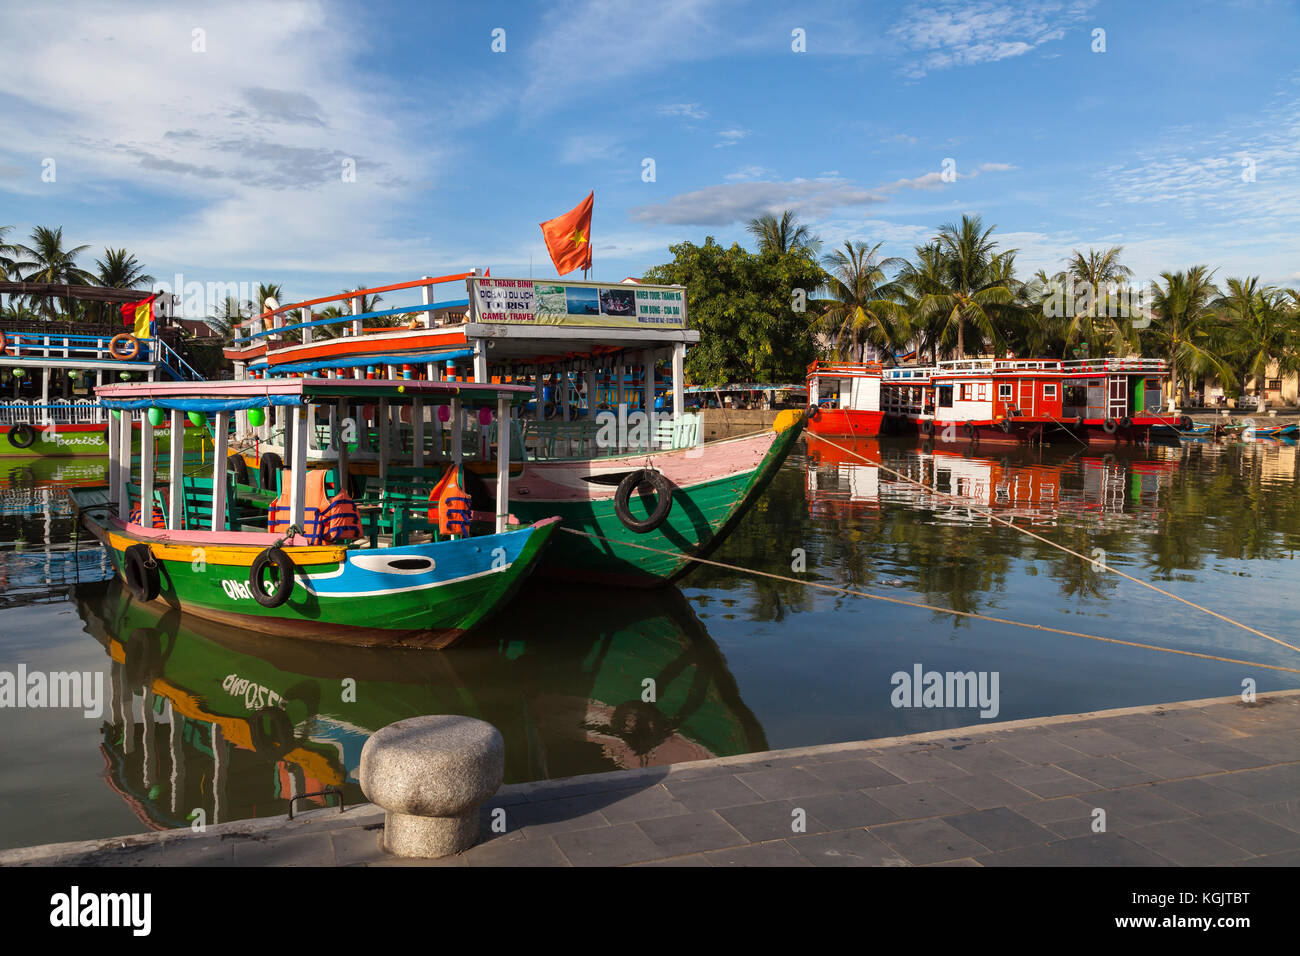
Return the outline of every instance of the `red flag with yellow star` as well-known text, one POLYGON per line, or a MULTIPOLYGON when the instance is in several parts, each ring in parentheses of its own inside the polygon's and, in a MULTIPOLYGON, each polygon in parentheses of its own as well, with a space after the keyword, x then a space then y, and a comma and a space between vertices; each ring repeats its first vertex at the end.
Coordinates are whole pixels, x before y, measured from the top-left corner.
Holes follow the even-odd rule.
POLYGON ((572 210, 558 217, 540 224, 547 247, 559 275, 563 276, 578 269, 590 269, 591 263, 590 229, 594 200, 594 190, 585 200, 572 210))

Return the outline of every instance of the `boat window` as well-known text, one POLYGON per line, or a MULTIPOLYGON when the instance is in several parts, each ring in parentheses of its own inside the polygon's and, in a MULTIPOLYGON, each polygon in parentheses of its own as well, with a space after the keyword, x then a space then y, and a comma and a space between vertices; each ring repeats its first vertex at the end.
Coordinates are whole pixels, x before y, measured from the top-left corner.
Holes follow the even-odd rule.
POLYGON ((961 386, 960 399, 967 402, 973 398, 973 385, 969 383, 963 383, 961 386))
POLYGON ((1084 386, 1066 386, 1064 393, 1064 405, 1070 407, 1082 408, 1088 406, 1087 393, 1087 388, 1084 386))
POLYGON ((1043 384, 1043 397, 1054 399, 1057 394, 1057 388, 1055 383, 1043 384))
POLYGON ((953 386, 938 386, 938 406, 950 408, 953 406, 953 386))
POLYGON ((998 398, 1002 401, 1011 401, 1013 397, 1013 387, 1011 383, 999 383, 998 388, 998 398))
POLYGON ((987 384, 979 384, 977 391, 977 398, 982 401, 987 400, 987 384))

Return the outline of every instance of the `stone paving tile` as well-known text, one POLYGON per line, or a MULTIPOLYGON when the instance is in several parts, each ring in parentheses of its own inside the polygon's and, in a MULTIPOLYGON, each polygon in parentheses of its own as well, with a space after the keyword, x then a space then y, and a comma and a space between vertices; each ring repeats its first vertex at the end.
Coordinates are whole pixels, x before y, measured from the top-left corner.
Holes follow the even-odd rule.
POLYGON ((1225 726, 1247 733, 1253 733, 1261 730, 1300 729, 1300 713, 1295 708, 1276 700, 1266 698, 1253 705, 1238 703, 1213 705, 1204 709, 1206 716, 1225 726))
POLYGON ((1125 866, 1170 866, 1169 860, 1127 837, 1110 834, 1096 834, 1087 836, 1055 841, 1051 843, 1027 846, 975 858, 982 866, 1097 866, 1102 867, 1125 866))
POLYGON ((1166 749, 1154 749, 1119 755, 1118 759, 1127 764, 1143 769, 1159 779, 1173 779, 1198 776, 1216 772, 1217 768, 1206 762, 1166 749))
MULTIPOLYGON (((1031 844, 1048 842, 1056 838, 1054 834, 1010 809, 1001 807, 942 817, 944 822, 990 850, 997 852, 1031 844)), ((878 836, 877 828, 871 828, 878 836)))
POLYGON ((835 793, 795 799, 790 801, 830 829, 845 829, 898 820, 898 814, 861 791, 845 793, 835 793))
POLYGON ((626 866, 635 867, 708 867, 712 865, 704 854, 696 853, 687 855, 629 864, 626 866))
POLYGON ((1024 734, 1014 733, 999 741, 998 748, 1032 765, 1046 764, 1059 760, 1077 759, 1084 755, 1082 751, 1069 746, 1060 739, 1047 734, 1024 734))
POLYGON ((1159 795, 1151 786, 1140 786, 1123 789, 1106 791, 1090 795, 1091 801, 1095 807, 1105 810, 1107 831, 1119 832, 1142 826, 1179 819, 1186 819, 1190 814, 1187 809, 1159 795))
POLYGON ((1252 812, 1269 821, 1300 833, 1300 799, 1268 804, 1258 805, 1252 808, 1252 812))
POLYGON ((942 752, 942 759, 971 774, 977 774, 1027 765, 1026 761, 992 743, 983 743, 966 746, 960 749, 947 749, 942 752))
POLYGON ((640 862, 660 858, 665 855, 664 850, 652 840, 636 824, 628 823, 615 826, 561 833, 551 838, 574 866, 609 866, 640 862))
POLYGON ((869 828, 868 832, 896 851, 901 856, 913 864, 917 865, 980 855, 987 852, 990 848, 949 824, 946 819, 933 819, 880 825, 869 828))
POLYGON ((1157 750, 1176 745, 1197 742, 1197 739, 1169 727, 1160 722, 1145 717, 1129 721, 1119 718, 1107 722, 1104 727, 1105 732, 1132 742, 1144 751, 1157 750))
POLYGON ((965 801, 931 783, 917 783, 876 789, 867 792, 871 798, 894 812, 900 820, 925 818, 973 809, 965 801))
POLYGON ((737 776, 740 781, 764 799, 775 800, 832 792, 837 789, 834 785, 818 778, 809 772, 795 767, 783 768, 744 773, 737 776))
POLYGON ((900 752, 892 754, 883 754, 873 758, 872 761, 889 773, 907 783, 919 783, 963 777, 968 775, 966 771, 946 761, 936 754, 927 752, 900 752))
POLYGON ((234 849, 234 863, 239 866, 328 866, 334 864, 334 852, 329 833, 323 832, 310 834, 298 834, 259 840, 252 839, 236 842, 234 849))
POLYGON ((806 768, 816 777, 840 790, 851 791, 898 784, 906 782, 884 769, 868 758, 852 759, 821 763, 806 768))
POLYGON ((344 830, 334 830, 328 835, 332 845, 334 862, 338 865, 349 865, 372 862, 383 858, 384 854, 381 844, 383 833, 382 825, 371 828, 352 828, 344 830))
POLYGON ((705 854, 709 865, 724 867, 745 867, 750 866, 773 867, 809 867, 813 865, 782 839, 768 842, 718 850, 705 854))
MULTIPOLYGON (((758 842, 784 838, 792 835, 793 812, 796 808, 796 801, 788 800, 759 803, 719 809, 718 814, 733 828, 751 842, 758 842)), ((831 829, 810 811, 804 819, 805 833, 819 833, 831 829)))
MULTIPOLYGON (((1048 737, 1088 756, 1114 755, 1145 749, 1142 744, 1110 733, 1101 729, 1091 729, 1070 733, 1055 731, 1049 733, 1048 737)), ((1073 758, 1063 757, 1052 761, 1058 764, 1073 758)))
POLYGON ((1270 803, 1290 799, 1300 792, 1300 763, 1255 769, 1206 778, 1218 788, 1241 796, 1253 803, 1270 803))
POLYGON ((697 852, 744 844, 749 842, 712 809, 654 819, 639 821, 637 825, 668 856, 697 852))
POLYGON ((978 809, 987 809, 1034 801, 1035 795, 991 773, 978 773, 968 778, 939 781, 935 783, 937 787, 978 809))
POLYGON ((671 795, 688 810, 711 809, 750 804, 759 799, 758 794, 734 776, 729 775, 706 777, 682 781, 672 779, 666 786, 671 795))
POLYGON ((1015 805, 1014 809, 1027 819, 1040 824, 1050 824, 1060 821, 1088 818, 1092 808, 1077 797, 1065 796, 1024 804, 1015 805))
POLYGON ((1253 855, 1259 855, 1300 849, 1300 833, 1271 822, 1247 810, 1238 810, 1215 815, 1203 816, 1193 821, 1195 826, 1214 837, 1239 847, 1253 855))
POLYGON ((948 860, 921 865, 924 867, 959 867, 963 868, 970 867, 974 867, 978 868, 983 866, 972 858, 961 858, 963 859, 948 860))
POLYGON ((1098 785, 1058 767, 1050 766, 1031 766, 1000 771, 996 774, 1011 783, 1040 797, 1045 798, 1078 794, 1099 789, 1098 785))
POLYGON ((547 803, 570 798, 596 797, 626 790, 645 789, 663 781, 661 776, 630 772, 599 775, 599 779, 592 779, 593 774, 586 777, 577 777, 565 782, 553 781, 540 781, 533 784, 516 785, 508 798, 517 803, 516 797, 522 796, 527 803, 547 803))
POLYGON ((1269 854, 1264 856, 1254 857, 1241 861, 1237 865, 1254 867, 1258 866, 1267 867, 1288 867, 1293 868, 1300 867, 1300 851, 1291 850, 1276 854, 1269 854))
POLYGON ((1251 802, 1246 798, 1216 785, 1220 777, 1208 777, 1155 783, 1151 787, 1157 795, 1173 802, 1195 813, 1202 814, 1213 813, 1245 806, 1251 802))
POLYGON ((1252 855, 1238 847, 1215 837, 1196 825, 1194 821, 1184 820, 1156 824, 1127 831, 1125 836, 1179 866, 1201 866, 1244 859, 1252 855))
POLYGON ((1056 766, 1105 788, 1122 787, 1151 782, 1160 778, 1157 774, 1123 761, 1113 756, 1096 756, 1075 760, 1058 762, 1056 766))
POLYGON ((1171 748, 1175 753, 1208 763, 1220 770, 1238 770, 1262 766, 1270 762, 1265 758, 1242 749, 1234 743, 1210 742, 1202 742, 1194 744, 1181 745, 1171 748))
POLYGON ((517 841, 497 841, 478 845, 463 853, 463 857, 470 867, 498 866, 541 867, 559 866, 564 867, 572 865, 551 837, 517 841))
POLYGON ((1252 735, 1235 740, 1232 745, 1237 748, 1264 758, 1271 762, 1289 762, 1300 761, 1300 733, 1289 731, 1280 733, 1268 733, 1252 735))
POLYGON ((1158 719, 1159 726, 1170 731, 1187 737, 1194 741, 1221 741, 1234 739, 1239 736, 1236 731, 1212 720, 1200 711, 1176 711, 1167 713, 1158 719))
POLYGON ((578 797, 565 797, 549 801, 517 805, 506 808, 505 823, 508 831, 522 830, 528 838, 550 836, 565 832, 610 826, 609 822, 599 808, 608 804, 608 799, 599 795, 585 795, 578 797))
POLYGON ((867 866, 908 866, 909 862, 892 848, 862 828, 818 833, 791 838, 788 842, 803 857, 816 866, 846 867, 867 866))
POLYGON ((600 813, 613 824, 688 813, 690 809, 674 798, 673 794, 661 785, 657 785, 649 789, 640 791, 631 791, 624 795, 616 795, 600 809, 600 813))

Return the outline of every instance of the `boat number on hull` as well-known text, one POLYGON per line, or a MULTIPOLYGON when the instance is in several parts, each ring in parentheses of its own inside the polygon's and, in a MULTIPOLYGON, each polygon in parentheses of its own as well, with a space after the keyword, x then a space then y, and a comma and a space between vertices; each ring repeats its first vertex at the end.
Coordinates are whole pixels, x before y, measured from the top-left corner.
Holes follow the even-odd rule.
POLYGON ((249 600, 253 599, 253 594, 250 586, 247 581, 240 581, 229 579, 223 579, 221 583, 226 595, 233 600, 249 600))

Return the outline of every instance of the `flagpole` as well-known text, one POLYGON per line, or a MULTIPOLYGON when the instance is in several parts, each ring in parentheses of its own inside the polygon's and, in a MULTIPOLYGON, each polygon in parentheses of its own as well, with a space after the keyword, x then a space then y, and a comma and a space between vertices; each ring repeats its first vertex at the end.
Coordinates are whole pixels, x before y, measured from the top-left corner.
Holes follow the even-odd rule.
MULTIPOLYGON (((594 262, 594 252, 592 244, 592 231, 589 224, 588 237, 588 265, 584 271, 584 280, 588 279, 588 272, 594 272, 593 264, 594 262)), ((591 190, 592 200, 592 210, 591 208, 592 219, 594 222, 594 186, 591 190)))

